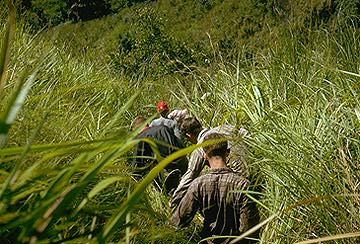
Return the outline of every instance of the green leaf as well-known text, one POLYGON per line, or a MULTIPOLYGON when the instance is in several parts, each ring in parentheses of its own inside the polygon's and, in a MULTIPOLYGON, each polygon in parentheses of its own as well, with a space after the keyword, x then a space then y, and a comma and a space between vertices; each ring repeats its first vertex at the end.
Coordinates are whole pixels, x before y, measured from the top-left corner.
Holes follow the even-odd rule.
POLYGON ((36 72, 33 72, 24 83, 24 74, 20 79, 19 84, 17 88, 14 93, 13 93, 8 105, 5 109, 4 113, 0 118, 0 147, 4 146, 6 140, 7 134, 9 130, 11 125, 14 121, 16 117, 16 116, 23 104, 27 95, 36 76, 36 72))
POLYGON ((11 125, 14 121, 16 117, 16 116, 23 104, 27 95, 36 76, 36 72, 32 73, 34 74, 31 74, 25 83, 21 88, 17 94, 16 95, 15 94, 16 98, 13 104, 12 103, 5 118, 5 123, 9 125, 11 125))
POLYGON ((84 198, 77 208, 76 212, 80 211, 85 205, 88 201, 89 200, 96 196, 97 194, 112 184, 118 181, 121 181, 125 179, 124 177, 114 176, 115 177, 110 177, 100 182, 88 193, 87 198, 84 198))
POLYGON ((99 192, 106 188, 110 185, 118 181, 124 180, 124 177, 115 176, 106 179, 98 183, 88 194, 88 199, 90 199, 97 195, 99 192))
POLYGON ((15 9, 12 3, 12 1, 9 1, 9 16, 7 26, 6 28, 4 37, 1 43, 0 56, 0 95, 5 84, 7 68, 7 65, 9 61, 11 49, 11 45, 14 33, 15 23, 15 9))

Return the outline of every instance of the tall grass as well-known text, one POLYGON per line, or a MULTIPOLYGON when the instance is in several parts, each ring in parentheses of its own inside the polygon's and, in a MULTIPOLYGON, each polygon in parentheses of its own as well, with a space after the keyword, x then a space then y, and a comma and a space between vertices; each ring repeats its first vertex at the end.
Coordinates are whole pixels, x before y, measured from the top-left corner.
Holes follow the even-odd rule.
POLYGON ((335 240, 339 243, 356 243, 359 223, 359 129, 360 122, 358 53, 360 49, 359 32, 354 19, 338 23, 338 30, 334 32, 323 29, 307 32, 307 39, 297 31, 298 26, 273 33, 274 44, 255 55, 256 60, 246 60, 245 53, 240 53, 237 67, 219 62, 217 71, 195 72, 182 79, 167 77, 162 80, 133 80, 115 75, 101 57, 99 62, 94 62, 99 52, 75 55, 71 43, 59 43, 43 34, 30 35, 19 25, 2 25, 2 33, 10 33, 10 28, 14 28, 13 38, 2 35, 1 59, 2 75, 1 118, 1 132, 4 138, 0 152, 0 243, 110 243, 194 243, 200 240, 198 236, 199 222, 198 218, 190 227, 180 231, 165 225, 170 211, 166 197, 151 183, 156 174, 174 157, 188 153, 194 148, 188 148, 163 160, 141 183, 132 178, 132 169, 127 163, 131 158, 131 150, 136 141, 136 132, 129 132, 128 125, 136 114, 153 115, 155 102, 160 99, 169 100, 173 106, 186 106, 207 127, 228 123, 246 127, 250 134, 244 139, 249 149, 252 178, 259 187, 258 202, 263 222, 261 233, 261 243, 315 243, 326 240, 335 240))
MULTIPOLYGON (((1 173, 0 212, 0 243, 42 243, 71 242, 75 243, 94 242, 104 243, 129 240, 136 241, 138 237, 145 242, 165 238, 174 243, 179 236, 187 237, 186 232, 180 234, 170 227, 159 235, 158 224, 165 225, 168 212, 157 207, 143 192, 152 190, 148 188, 157 172, 150 174, 144 183, 138 184, 132 177, 132 169, 128 164, 133 146, 138 142, 134 139, 138 131, 130 132, 128 126, 135 113, 131 109, 141 90, 128 81, 108 76, 107 67, 98 70, 90 63, 67 54, 67 46, 59 47, 37 36, 29 36, 20 25, 17 29, 11 22, 3 32, 15 31, 14 39, 3 36, 2 74, 8 71, 0 104, 3 114, 0 118, 1 134, 4 138, 0 152, 1 173), (154 235, 143 236, 152 227, 154 235), (128 197, 128 189, 136 189, 128 197), (125 232, 125 227, 131 227, 129 232, 125 232), (17 89, 15 80, 20 80, 17 89), (141 229, 141 225, 146 225, 146 229, 141 229), (12 55, 5 55, 11 51, 12 55), (125 216, 129 217, 125 223, 125 216), (28 85, 31 81, 32 87, 28 85)), ((163 196, 158 190, 151 192, 152 198, 163 196)), ((157 168, 158 172, 169 161, 165 161, 157 168)))
POLYGON ((322 30, 309 34, 314 41, 304 42, 299 33, 285 30, 276 46, 270 47, 270 51, 259 56, 258 65, 250 69, 223 69, 213 76, 204 76, 190 89, 179 86, 187 100, 196 102, 191 107, 207 126, 217 125, 224 122, 246 127, 250 132, 246 140, 252 156, 251 168, 256 180, 261 183, 261 197, 259 201, 263 219, 275 215, 262 229, 261 243, 317 243, 323 240, 337 240, 337 243, 356 243, 358 236, 359 192, 358 188, 359 180, 358 166, 359 156, 359 102, 358 50, 360 46, 358 30, 351 21, 334 35, 322 30), (306 242, 309 238, 315 240, 306 242))

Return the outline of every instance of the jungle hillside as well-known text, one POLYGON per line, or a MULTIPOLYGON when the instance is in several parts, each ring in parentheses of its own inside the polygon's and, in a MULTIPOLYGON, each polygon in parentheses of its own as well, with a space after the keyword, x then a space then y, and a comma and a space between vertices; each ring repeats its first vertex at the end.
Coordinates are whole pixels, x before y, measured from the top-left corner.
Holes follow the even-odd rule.
POLYGON ((359 152, 360 148, 360 2, 355 0, 109 0, 9 0, 0 2, 0 243, 153 243, 166 244, 205 243, 200 237, 202 218, 198 214, 188 227, 178 229, 166 224, 170 215, 169 198, 153 181, 163 168, 176 158, 190 154, 197 146, 191 145, 161 160, 145 177, 139 180, 132 175, 136 169, 128 163, 133 159, 133 148, 140 141, 136 137, 140 130, 132 130, 130 126, 136 115, 144 115, 150 120, 156 117, 156 103, 161 100, 167 101, 172 109, 187 109, 207 128, 228 124, 246 128, 248 135, 238 139, 246 144, 253 191, 243 192, 258 205, 261 222, 254 228, 260 230, 260 243, 298 243, 358 243, 360 236, 359 152))

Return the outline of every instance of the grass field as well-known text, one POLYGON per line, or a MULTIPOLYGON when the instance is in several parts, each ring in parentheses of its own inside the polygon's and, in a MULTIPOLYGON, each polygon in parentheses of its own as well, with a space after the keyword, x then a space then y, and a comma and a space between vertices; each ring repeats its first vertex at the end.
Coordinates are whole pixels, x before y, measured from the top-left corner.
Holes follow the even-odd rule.
MULTIPOLYGON (((132 169, 127 163, 131 158, 137 132, 130 131, 130 122, 138 114, 154 116, 156 102, 161 99, 169 101, 172 108, 187 107, 207 128, 226 123, 247 127, 249 134, 245 139, 250 155, 250 166, 257 192, 249 194, 257 201, 261 215, 261 243, 324 243, 327 239, 333 243, 357 243, 359 239, 359 163, 360 87, 360 50, 358 18, 334 20, 333 32, 326 29, 308 30, 306 35, 296 31, 304 27, 295 24, 284 30, 274 29, 271 33, 273 42, 267 48, 248 59, 240 53, 236 62, 224 62, 220 58, 209 68, 199 67, 190 71, 183 76, 179 73, 158 78, 137 76, 131 77, 115 72, 107 49, 99 44, 100 48, 79 51, 72 44, 80 45, 81 27, 74 25, 80 37, 68 43, 55 42, 61 37, 61 27, 55 28, 46 33, 31 34, 10 15, 8 19, 4 18, 1 23, 0 98, 0 243, 198 243, 201 221, 198 216, 188 228, 178 230, 165 225, 170 213, 168 199, 151 184, 158 171, 175 157, 190 153, 193 146, 166 158, 139 183, 132 176, 132 169)), ((62 27, 70 34, 71 24, 62 27)), ((214 57, 220 57, 214 48, 214 57)), ((94 24, 100 26, 98 19, 94 24)))

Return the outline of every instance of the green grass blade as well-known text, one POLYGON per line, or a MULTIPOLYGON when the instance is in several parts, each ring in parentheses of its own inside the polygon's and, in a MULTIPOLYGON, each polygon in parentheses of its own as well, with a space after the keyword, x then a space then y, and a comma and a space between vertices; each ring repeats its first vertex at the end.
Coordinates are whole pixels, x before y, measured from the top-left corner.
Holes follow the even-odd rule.
POLYGON ((109 128, 113 127, 116 122, 117 124, 118 119, 128 110, 133 103, 134 101, 139 95, 142 91, 142 89, 140 89, 121 107, 121 108, 105 126, 102 130, 102 134, 101 132, 100 136, 103 136, 109 128))
POLYGON ((311 240, 304 241, 293 243, 296 244, 306 244, 321 243, 327 241, 332 241, 342 239, 353 238, 360 237, 360 232, 354 232, 350 233, 347 233, 336 235, 329 236, 320 238, 316 238, 311 240))
POLYGON ((13 5, 12 1, 9 1, 9 14, 7 26, 5 32, 3 39, 1 43, 0 56, 0 96, 2 93, 2 91, 4 87, 6 79, 7 67, 9 61, 11 49, 11 46, 13 38, 15 26, 15 9, 13 5))
POLYGON ((103 180, 96 184, 92 189, 87 195, 87 197, 83 199, 79 205, 76 210, 76 214, 78 212, 84 207, 86 203, 98 194, 103 190, 113 184, 119 181, 122 181, 126 178, 118 176, 113 176, 115 177, 110 177, 103 180))
MULTIPOLYGON (((101 145, 101 143, 108 143, 115 142, 114 139, 103 139, 105 140, 83 141, 72 141, 60 143, 45 144, 37 145, 31 145, 28 150, 28 153, 44 153, 44 152, 48 153, 51 151, 56 151, 56 154, 53 156, 60 156, 67 153, 72 152, 74 153, 80 151, 78 150, 85 151, 96 151, 101 145)), ((4 157, 9 156, 17 155, 24 151, 26 147, 9 147, 0 149, 0 156, 4 157)))
POLYGON ((4 146, 6 141, 7 134, 9 130, 11 125, 14 121, 16 117, 17 114, 22 106, 36 76, 36 72, 35 72, 30 75, 26 81, 24 80, 26 79, 20 79, 20 81, 18 87, 12 96, 8 105, 4 112, 4 113, 0 118, 0 148, 4 146))
POLYGON ((33 82, 35 79, 36 75, 35 71, 28 79, 21 88, 17 95, 16 93, 16 98, 13 104, 11 104, 11 106, 9 110, 5 119, 5 123, 10 125, 11 124, 13 123, 15 119, 17 114, 22 106, 28 93, 29 92, 33 82))

